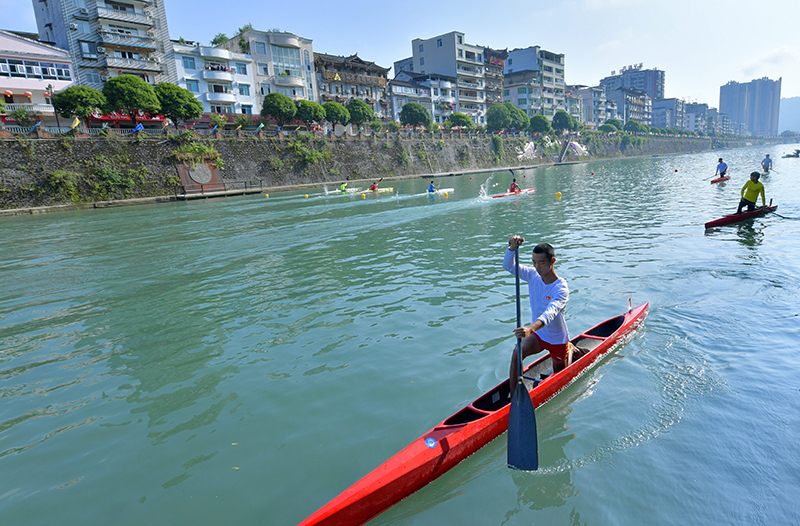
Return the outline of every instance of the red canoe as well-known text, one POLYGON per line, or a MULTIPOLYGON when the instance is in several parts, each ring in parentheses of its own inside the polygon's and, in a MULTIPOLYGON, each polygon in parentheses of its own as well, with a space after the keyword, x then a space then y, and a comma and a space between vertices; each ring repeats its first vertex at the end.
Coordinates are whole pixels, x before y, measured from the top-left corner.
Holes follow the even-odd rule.
POLYGON ((504 193, 504 194, 493 195, 492 198, 498 198, 511 196, 523 194, 531 193, 535 192, 535 189, 531 188, 527 188, 529 189, 523 189, 519 191, 513 192, 504 193))
MULTIPOLYGON (((507 430, 510 405, 508 381, 504 381, 440 423, 357 482, 305 520, 300 525, 353 526, 363 524, 434 480, 474 453, 507 430)), ((535 407, 541 406, 594 364, 606 353, 627 341, 626 336, 642 323, 648 312, 648 304, 643 304, 621 315, 606 321, 572 339, 571 343, 589 352, 562 371, 552 375, 552 361, 549 355, 542 356, 525 369, 525 382, 535 407)))
POLYGON ((711 184, 720 183, 726 181, 730 179, 730 176, 722 176, 724 177, 720 177, 710 180, 711 184))
POLYGON ((772 212, 777 209, 777 205, 773 206, 769 206, 765 208, 758 208, 750 212, 744 212, 740 214, 736 214, 728 215, 716 220, 705 223, 705 229, 728 225, 764 215, 768 212, 772 212))

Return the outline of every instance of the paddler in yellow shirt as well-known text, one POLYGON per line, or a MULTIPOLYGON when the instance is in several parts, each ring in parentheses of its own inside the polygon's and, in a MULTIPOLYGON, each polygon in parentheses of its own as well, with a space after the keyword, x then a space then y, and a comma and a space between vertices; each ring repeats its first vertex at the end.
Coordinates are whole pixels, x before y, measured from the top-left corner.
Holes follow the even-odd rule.
POLYGON ((751 212, 755 210, 756 202, 759 194, 761 195, 762 201, 762 207, 766 207, 765 192, 763 184, 759 181, 760 173, 755 171, 750 174, 750 178, 741 189, 741 199, 736 213, 741 214, 745 206, 747 207, 747 211, 751 212))

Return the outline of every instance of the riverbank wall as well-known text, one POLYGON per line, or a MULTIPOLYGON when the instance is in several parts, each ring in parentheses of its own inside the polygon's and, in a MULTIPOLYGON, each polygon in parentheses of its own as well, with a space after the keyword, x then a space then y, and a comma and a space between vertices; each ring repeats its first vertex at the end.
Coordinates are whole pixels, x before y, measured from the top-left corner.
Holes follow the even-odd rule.
POLYGON ((647 137, 625 135, 610 136, 592 135, 568 139, 584 146, 589 154, 580 156, 566 143, 536 139, 534 153, 530 156, 530 138, 495 135, 479 137, 384 134, 361 138, 326 137, 310 135, 188 137, 184 133, 158 136, 57 137, 51 138, 16 137, 0 139, 0 213, 27 212, 105 206, 180 199, 202 190, 202 184, 187 188, 186 170, 205 163, 219 177, 221 194, 339 184, 344 181, 370 180, 433 175, 440 176, 468 172, 530 167, 565 162, 580 162, 610 158, 673 154, 750 145, 740 141, 721 142, 706 138, 647 137), (521 156, 527 145, 529 155, 521 156))

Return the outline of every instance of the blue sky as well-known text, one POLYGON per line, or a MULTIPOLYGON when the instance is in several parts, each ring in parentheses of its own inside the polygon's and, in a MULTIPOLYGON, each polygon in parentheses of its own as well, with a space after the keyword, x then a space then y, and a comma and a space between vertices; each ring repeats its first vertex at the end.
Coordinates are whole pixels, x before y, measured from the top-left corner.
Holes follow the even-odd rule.
MULTIPOLYGON (((488 2, 464 0, 457 2, 409 0, 395 3, 356 1, 342 2, 225 2, 205 0, 165 0, 171 37, 207 43, 219 32, 229 35, 248 22, 258 29, 282 29, 313 40, 314 51, 340 55, 354 54, 388 68, 397 60, 411 55, 411 39, 430 37, 455 30, 465 32, 467 43, 507 49, 537 45, 565 56, 566 83, 596 85, 601 78, 626 65, 643 63, 645 68, 657 68, 666 71, 666 95, 718 106, 720 86, 731 80, 746 82, 760 77, 783 78, 782 97, 800 96, 800 41, 797 37, 798 0, 763 0, 755 2, 740 0, 573 0, 488 2)), ((37 32, 31 1, 0 0, 1 28, 37 32)))

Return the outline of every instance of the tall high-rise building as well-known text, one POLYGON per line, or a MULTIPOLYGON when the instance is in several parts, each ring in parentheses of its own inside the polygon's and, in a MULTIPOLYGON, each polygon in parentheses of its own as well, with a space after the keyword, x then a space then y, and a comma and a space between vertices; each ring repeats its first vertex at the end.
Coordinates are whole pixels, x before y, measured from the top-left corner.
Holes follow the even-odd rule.
POLYGON ((766 77, 746 83, 730 82, 720 88, 720 101, 719 112, 727 115, 738 129, 744 128, 750 133, 757 135, 777 135, 780 104, 780 97, 782 77, 775 81, 766 77))
POLYGON ((555 53, 542 49, 538 45, 522 49, 515 49, 509 52, 504 71, 504 101, 510 101, 530 116, 541 114, 551 120, 557 111, 566 109, 565 100, 565 92, 564 55, 555 53))
POLYGON ((655 69, 644 70, 642 62, 635 65, 623 67, 618 75, 614 70, 611 75, 600 80, 600 86, 604 87, 607 92, 621 88, 631 88, 645 93, 651 99, 659 99, 664 98, 665 88, 665 72, 661 70, 655 69))
POLYGON ((165 59, 171 48, 164 2, 154 2, 150 0, 99 1, 75 0, 33 1, 39 35, 42 40, 51 41, 61 48, 69 51, 74 69, 76 83, 100 89, 108 78, 124 74, 137 75, 152 85, 164 81, 177 83, 177 76, 174 61, 165 59))

